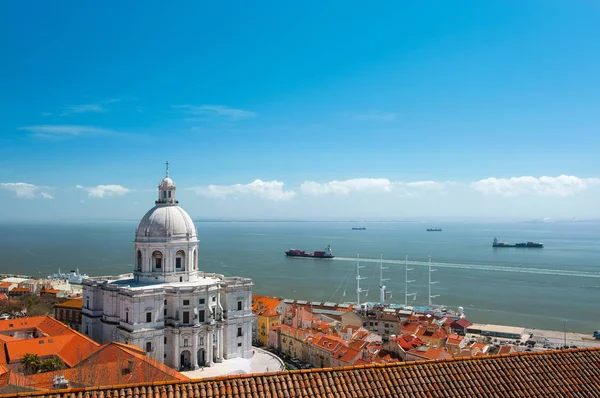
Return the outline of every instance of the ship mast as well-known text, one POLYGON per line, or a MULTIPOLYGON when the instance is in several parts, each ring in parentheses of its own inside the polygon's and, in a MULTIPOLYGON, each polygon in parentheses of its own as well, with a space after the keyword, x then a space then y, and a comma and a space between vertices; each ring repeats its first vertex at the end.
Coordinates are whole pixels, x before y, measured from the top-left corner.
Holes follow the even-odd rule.
POLYGON ((408 271, 413 270, 408 268, 408 255, 406 255, 405 258, 405 307, 408 306, 408 297, 411 296, 416 296, 416 293, 408 293, 408 284, 414 282, 414 280, 409 280, 408 277, 408 271))
POLYGON ((360 311, 361 307, 361 304, 360 295, 363 291, 360 287, 360 281, 361 279, 365 279, 364 277, 360 277, 360 273, 359 270, 365 266, 360 267, 360 261, 358 253, 357 255, 357 270, 356 274, 357 286, 357 304, 359 308, 360 311))
POLYGON ((437 271, 437 269, 432 269, 431 266, 431 256, 430 254, 428 258, 429 274, 429 285, 428 283, 429 291, 429 296, 428 304, 430 308, 433 304, 432 303, 432 299, 436 297, 439 297, 439 295, 432 295, 431 292, 431 285, 434 284, 438 283, 438 281, 432 281, 431 278, 431 273, 437 271))
POLYGON ((383 267, 383 256, 381 253, 380 262, 380 281, 379 285, 380 289, 380 303, 383 307, 385 305, 386 295, 386 285, 385 287, 382 282, 390 280, 389 278, 385 279, 383 277, 383 271, 384 269, 388 269, 388 267, 383 267))

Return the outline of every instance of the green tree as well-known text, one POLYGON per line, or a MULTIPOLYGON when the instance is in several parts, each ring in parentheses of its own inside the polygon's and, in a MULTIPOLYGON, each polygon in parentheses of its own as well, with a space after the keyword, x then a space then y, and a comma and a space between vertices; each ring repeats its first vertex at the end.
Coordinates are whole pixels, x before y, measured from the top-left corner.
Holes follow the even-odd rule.
POLYGON ((24 374, 30 374, 37 373, 41 366, 41 360, 37 354, 26 353, 21 360, 21 363, 24 367, 24 374))
POLYGON ((43 360, 40 365, 40 371, 43 372, 47 372, 60 370, 65 368, 66 367, 64 362, 58 357, 54 357, 43 360))

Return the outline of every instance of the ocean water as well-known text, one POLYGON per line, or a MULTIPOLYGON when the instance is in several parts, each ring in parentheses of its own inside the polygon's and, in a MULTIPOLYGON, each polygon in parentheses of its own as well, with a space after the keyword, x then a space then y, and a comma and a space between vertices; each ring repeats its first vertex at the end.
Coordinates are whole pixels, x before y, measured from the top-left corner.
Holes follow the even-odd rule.
MULTIPOLYGON (((431 255, 436 271, 432 273, 434 302, 451 308, 464 307, 468 319, 476 322, 501 324, 589 333, 600 328, 600 223, 498 224, 456 223, 439 225, 444 232, 425 232, 426 225, 418 223, 365 223, 366 231, 353 231, 350 223, 320 222, 197 222, 200 238, 200 269, 209 272, 252 277, 256 293, 281 297, 323 301, 356 301, 356 254, 361 256, 361 287, 369 292, 363 294, 363 300, 378 301, 379 257, 395 262, 385 264, 384 276, 392 302, 405 303, 405 254, 410 258, 409 292, 417 293, 412 305, 425 305, 428 300, 428 256, 431 255), (325 260, 287 258, 283 251, 292 248, 310 251, 322 249, 329 243, 337 259, 325 260), (544 249, 491 248, 494 236, 506 242, 538 241, 546 244, 544 249)), ((136 222, 88 224, 0 224, 2 257, 0 271, 39 276, 77 268, 90 275, 111 275, 132 271, 134 255, 133 242, 136 222)))

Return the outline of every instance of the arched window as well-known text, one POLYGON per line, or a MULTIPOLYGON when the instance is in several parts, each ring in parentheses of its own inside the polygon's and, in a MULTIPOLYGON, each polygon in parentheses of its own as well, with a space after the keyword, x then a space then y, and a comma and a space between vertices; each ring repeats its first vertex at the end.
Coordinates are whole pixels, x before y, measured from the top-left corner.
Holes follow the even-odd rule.
POLYGON ((154 270, 162 270, 163 266, 163 256, 161 252, 159 251, 154 251, 152 254, 152 258, 153 266, 154 270))
POLYGON ((193 252, 193 265, 192 267, 195 271, 198 267, 197 256, 197 249, 195 248, 193 252))
POLYGON ((176 270, 180 270, 183 268, 185 268, 185 253, 183 250, 179 250, 178 252, 177 250, 175 262, 176 264, 176 270))
POLYGON ((137 253, 137 262, 136 260, 137 270, 140 271, 141 271, 142 267, 142 254, 140 250, 138 250, 137 253))

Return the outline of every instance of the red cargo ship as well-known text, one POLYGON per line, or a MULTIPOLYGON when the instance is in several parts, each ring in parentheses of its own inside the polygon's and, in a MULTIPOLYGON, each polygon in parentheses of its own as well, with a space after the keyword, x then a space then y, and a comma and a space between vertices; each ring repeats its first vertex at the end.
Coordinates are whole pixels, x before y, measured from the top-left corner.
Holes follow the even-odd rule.
POLYGON ((285 252, 286 256, 293 257, 303 257, 323 259, 334 258, 334 256, 332 253, 330 244, 322 251, 315 251, 312 253, 308 253, 302 250, 291 249, 285 252))

